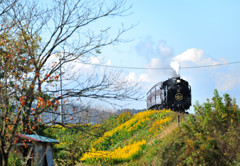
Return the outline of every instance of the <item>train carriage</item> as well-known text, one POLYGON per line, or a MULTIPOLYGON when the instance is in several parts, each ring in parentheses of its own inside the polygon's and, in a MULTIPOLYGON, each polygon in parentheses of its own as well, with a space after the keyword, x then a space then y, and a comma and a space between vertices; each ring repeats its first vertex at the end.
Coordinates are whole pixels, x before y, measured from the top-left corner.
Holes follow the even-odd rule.
POLYGON ((147 96, 147 108, 150 109, 161 109, 165 108, 166 109, 170 109, 174 111, 183 112, 185 112, 185 110, 189 109, 191 105, 191 88, 188 82, 183 79, 179 77, 173 77, 163 82, 160 82, 155 85, 148 91, 147 96))

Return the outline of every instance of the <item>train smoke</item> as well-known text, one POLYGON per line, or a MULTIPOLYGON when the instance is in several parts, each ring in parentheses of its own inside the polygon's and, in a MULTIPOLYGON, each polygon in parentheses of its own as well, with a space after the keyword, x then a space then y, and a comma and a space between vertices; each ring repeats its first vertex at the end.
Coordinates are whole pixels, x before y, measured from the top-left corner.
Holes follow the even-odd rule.
POLYGON ((170 66, 176 71, 176 75, 179 76, 179 72, 180 66, 179 62, 175 61, 171 61, 171 62, 170 66))
POLYGON ((173 49, 169 46, 167 45, 166 41, 160 41, 156 43, 151 38, 148 38, 144 39, 136 45, 135 49, 138 56, 145 58, 145 61, 147 61, 147 63, 144 67, 149 68, 146 72, 147 73, 142 73, 139 77, 141 81, 146 82, 154 82, 154 83, 165 80, 172 77, 176 77, 177 76, 177 72, 170 66, 171 62, 173 61, 174 55, 173 49), (151 70, 151 68, 162 68, 167 68, 167 70, 164 69, 160 70, 151 70), (169 71, 168 68, 172 68, 169 71))

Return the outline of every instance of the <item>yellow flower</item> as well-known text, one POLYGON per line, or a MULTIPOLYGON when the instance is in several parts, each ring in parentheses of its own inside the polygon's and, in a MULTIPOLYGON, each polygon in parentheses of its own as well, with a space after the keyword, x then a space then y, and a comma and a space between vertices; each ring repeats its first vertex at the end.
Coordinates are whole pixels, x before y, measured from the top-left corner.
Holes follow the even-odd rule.
POLYGON ((142 152, 146 145, 146 140, 141 140, 143 141, 135 142, 133 143, 123 147, 124 148, 119 147, 112 151, 91 151, 87 153, 85 153, 81 159, 81 161, 88 161, 89 163, 104 162, 114 163, 115 162, 128 161, 132 159, 140 153, 142 152))
MULTIPOLYGON (((165 110, 150 110, 143 112, 138 113, 136 114, 129 120, 117 127, 112 130, 105 133, 104 134, 104 135, 94 142, 91 146, 97 148, 98 150, 103 149, 107 149, 106 145, 110 146, 112 143, 116 142, 116 140, 128 137, 129 136, 134 132, 139 129, 146 127, 147 123, 149 122, 152 115, 157 115, 158 113, 160 117, 171 111, 172 110, 167 110, 163 109, 165 110)), ((161 121, 160 121, 153 125, 153 126, 150 130, 149 128, 149 132, 151 132, 157 127, 161 125, 159 124, 166 124, 171 119, 166 119, 161 121)))

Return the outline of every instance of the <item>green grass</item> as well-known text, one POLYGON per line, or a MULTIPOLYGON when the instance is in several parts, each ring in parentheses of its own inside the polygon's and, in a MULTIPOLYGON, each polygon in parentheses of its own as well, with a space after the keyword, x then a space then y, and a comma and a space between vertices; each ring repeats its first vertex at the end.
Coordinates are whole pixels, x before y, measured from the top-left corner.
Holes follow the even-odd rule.
MULTIPOLYGON (((153 114, 149 111, 143 112, 133 116, 131 116, 128 111, 120 115, 116 115, 112 117, 98 128, 87 127, 92 128, 91 134, 82 132, 71 133, 71 129, 67 130, 60 134, 70 137, 68 140, 76 139, 80 142, 73 145, 69 142, 65 142, 65 149, 68 150, 73 148, 78 155, 78 157, 74 158, 76 165, 92 165, 85 162, 80 162, 80 159, 85 152, 92 151, 94 147, 96 151, 110 152, 142 140, 146 140, 146 146, 138 155, 134 155, 130 160, 120 161, 113 164, 121 166, 142 166, 151 165, 156 166, 179 165, 229 165, 234 166, 240 164, 240 139, 239 135, 240 131, 240 111, 234 99, 231 99, 228 94, 220 97, 216 90, 212 101, 207 100, 207 102, 201 105, 198 104, 194 105, 196 115, 181 115, 182 122, 179 128, 177 124, 177 113, 170 111, 164 112, 153 110, 153 114), (163 123, 164 119, 167 119, 167 123, 163 123)), ((112 165, 105 163, 100 163, 100 165, 112 165)), ((61 164, 71 163, 70 161, 61 164)), ((51 135, 52 130, 48 131, 51 135)), ((60 152, 64 154, 64 151, 60 152)))

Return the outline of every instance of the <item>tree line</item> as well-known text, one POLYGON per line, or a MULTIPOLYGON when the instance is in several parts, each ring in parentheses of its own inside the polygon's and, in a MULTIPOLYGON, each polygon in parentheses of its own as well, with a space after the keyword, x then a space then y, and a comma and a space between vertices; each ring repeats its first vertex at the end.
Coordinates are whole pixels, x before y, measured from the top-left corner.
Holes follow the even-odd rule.
MULTIPOLYGON (((113 18, 113 19, 127 15, 132 6, 127 6, 126 0, 115 0, 110 3, 102 0, 93 1, 71 0, 53 0, 45 2, 22 0, 0 0, 0 18, 1 22, 0 29, 0 123, 0 165, 8 165, 8 157, 11 150, 14 145, 15 133, 22 133, 28 134, 35 133, 37 128, 44 123, 41 116, 46 113, 50 113, 60 117, 64 112, 62 108, 63 103, 79 102, 82 105, 86 105, 84 98, 90 98, 96 100, 105 101, 114 104, 108 99, 121 100, 130 99, 135 100, 139 100, 139 85, 135 84, 124 78, 119 79, 120 73, 111 73, 95 71, 82 79, 76 79, 76 77, 69 77, 75 86, 64 86, 58 82, 62 82, 62 67, 75 61, 84 62, 88 61, 92 57, 99 57, 102 48, 111 45, 116 44, 122 41, 121 37, 131 26, 127 28, 121 26, 112 31, 112 24, 102 26, 102 21, 107 18, 113 18)), ((56 119, 49 118, 52 124, 56 119)), ((59 121, 60 126, 63 121, 59 121)))

